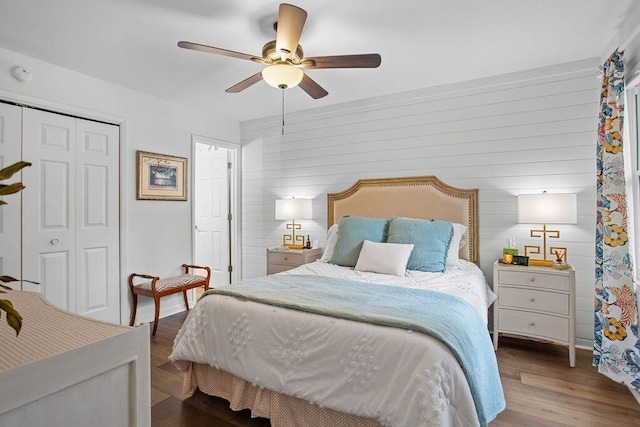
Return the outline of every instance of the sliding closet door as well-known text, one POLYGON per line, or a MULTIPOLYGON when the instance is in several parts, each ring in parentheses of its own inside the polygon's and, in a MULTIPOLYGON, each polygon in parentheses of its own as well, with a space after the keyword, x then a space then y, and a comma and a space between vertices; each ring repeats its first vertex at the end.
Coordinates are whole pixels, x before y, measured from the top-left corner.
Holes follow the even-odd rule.
MULTIPOLYGON (((21 202, 20 193, 8 196, 0 197, 7 205, 0 206, 0 275, 9 275, 16 278, 20 278, 20 206, 21 202)), ((21 160, 20 146, 21 136, 21 107, 0 103, 0 169, 21 160)), ((3 185, 20 181, 20 174, 16 174, 10 181, 2 181, 3 185)), ((19 283, 10 283, 15 288, 19 288, 19 283)))
POLYGON ((23 158, 35 164, 23 180, 29 191, 24 193, 23 212, 23 276, 41 282, 37 286, 25 284, 24 289, 42 292, 50 302, 69 311, 99 319, 119 323, 119 284, 118 151, 118 127, 25 108, 23 119, 23 158))

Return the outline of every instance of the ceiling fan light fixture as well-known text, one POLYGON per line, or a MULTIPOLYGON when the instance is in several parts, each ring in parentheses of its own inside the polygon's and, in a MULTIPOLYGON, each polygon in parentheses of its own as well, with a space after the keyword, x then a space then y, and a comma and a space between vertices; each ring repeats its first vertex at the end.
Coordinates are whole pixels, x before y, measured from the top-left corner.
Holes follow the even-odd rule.
POLYGON ((226 89, 226 93, 238 93, 264 79, 271 87, 283 89, 298 86, 315 100, 327 96, 328 92, 301 70, 304 69, 372 68, 377 68, 381 63, 381 58, 379 54, 365 54, 306 57, 299 42, 307 17, 307 12, 300 8, 286 3, 279 4, 276 31, 276 39, 268 42, 262 47, 262 57, 212 46, 184 41, 177 42, 180 48, 210 53, 264 64, 266 68, 259 72, 226 89))
POLYGON ((282 89, 295 87, 300 83, 304 75, 303 71, 293 65, 285 64, 275 64, 267 67, 262 70, 262 77, 266 83, 273 87, 282 89))

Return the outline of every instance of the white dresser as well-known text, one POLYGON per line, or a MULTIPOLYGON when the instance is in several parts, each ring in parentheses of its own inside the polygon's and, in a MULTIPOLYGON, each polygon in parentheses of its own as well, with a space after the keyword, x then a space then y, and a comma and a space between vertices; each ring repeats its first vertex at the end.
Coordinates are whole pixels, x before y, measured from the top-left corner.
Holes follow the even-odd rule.
POLYGON ((19 336, 8 326, 3 314, 0 327, 0 427, 27 426, 31 427, 68 426, 97 426, 146 427, 151 425, 150 402, 150 351, 149 324, 134 328, 103 322, 72 314, 50 304, 38 293, 9 291, 0 295, 1 299, 8 299, 23 317, 23 325, 19 336))
POLYGON ((549 267, 520 266, 504 264, 497 261, 494 265, 493 290, 498 298, 494 304, 494 324, 493 333, 494 349, 498 349, 499 333, 548 341, 567 346, 569 350, 570 367, 575 367, 575 272, 573 268, 561 269, 549 267))

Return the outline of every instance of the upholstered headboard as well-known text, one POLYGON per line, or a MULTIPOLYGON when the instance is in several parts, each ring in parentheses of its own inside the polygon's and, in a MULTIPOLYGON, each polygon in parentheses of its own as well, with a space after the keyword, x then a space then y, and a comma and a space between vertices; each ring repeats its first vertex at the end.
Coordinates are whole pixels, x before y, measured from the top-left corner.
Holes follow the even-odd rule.
POLYGON ((444 183, 434 176, 425 176, 421 177, 408 177, 358 180, 354 185, 342 192, 328 194, 328 228, 345 215, 385 218, 396 216, 424 219, 437 219, 455 222, 466 225, 468 229, 465 239, 467 243, 460 251, 460 258, 479 264, 478 241, 478 190, 455 188, 444 183))

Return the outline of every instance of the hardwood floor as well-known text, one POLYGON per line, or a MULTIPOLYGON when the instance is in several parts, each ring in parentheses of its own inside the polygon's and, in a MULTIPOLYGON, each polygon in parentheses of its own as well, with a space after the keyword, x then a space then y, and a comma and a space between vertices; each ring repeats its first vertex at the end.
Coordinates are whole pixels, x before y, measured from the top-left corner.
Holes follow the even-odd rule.
MULTIPOLYGON (((497 356, 508 407, 490 425, 494 427, 528 426, 535 427, 580 426, 640 426, 640 406, 626 388, 597 373, 591 365, 591 352, 577 349, 576 368, 568 367, 568 351, 562 347, 506 338, 501 338, 497 356)), ((225 400, 208 396, 199 392, 188 398, 182 394, 182 376, 168 360, 174 337, 186 317, 186 311, 160 320, 156 337, 151 338, 151 411, 153 427, 182 427, 221 426, 250 427, 269 426, 268 419, 251 419, 249 410, 238 412, 230 410, 225 400)))

